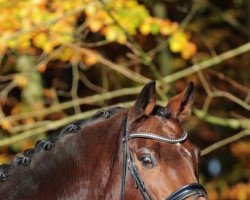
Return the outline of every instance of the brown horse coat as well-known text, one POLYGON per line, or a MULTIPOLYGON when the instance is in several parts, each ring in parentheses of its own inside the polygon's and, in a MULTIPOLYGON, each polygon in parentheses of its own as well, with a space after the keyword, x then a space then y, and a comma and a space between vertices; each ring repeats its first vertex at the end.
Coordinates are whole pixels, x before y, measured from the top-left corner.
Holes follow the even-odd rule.
MULTIPOLYGON (((66 134, 57 140, 52 149, 47 151, 43 150, 33 156, 31 163, 27 165, 22 164, 9 170, 7 179, 0 184, 0 200, 17 200, 73 199, 116 200, 120 198, 121 186, 122 152, 122 137, 123 127, 122 125, 124 116, 128 114, 129 124, 129 132, 140 131, 154 133, 165 137, 176 138, 180 137, 184 131, 179 123, 189 114, 194 98, 194 88, 191 82, 184 91, 170 100, 165 107, 157 106, 156 101, 155 82, 151 82, 144 87, 137 100, 134 106, 128 110, 123 109, 113 112, 105 111, 113 114, 107 115, 99 112, 93 118, 86 123, 82 124, 77 132, 73 134, 66 134)), ((163 199, 182 186, 189 183, 197 182, 198 172, 198 160, 199 152, 197 148, 188 141, 176 144, 168 144, 146 139, 134 139, 129 146, 142 177, 146 185, 155 199, 163 199)), ((126 173, 126 182, 125 199, 134 200, 142 199, 140 192, 136 188, 134 182, 129 173, 126 173)))

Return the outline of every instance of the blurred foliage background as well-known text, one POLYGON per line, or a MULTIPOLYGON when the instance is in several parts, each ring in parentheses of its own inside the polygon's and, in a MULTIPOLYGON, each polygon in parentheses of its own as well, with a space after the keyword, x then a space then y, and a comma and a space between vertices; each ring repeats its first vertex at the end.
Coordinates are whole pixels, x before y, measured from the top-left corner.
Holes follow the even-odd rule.
POLYGON ((207 188, 210 200, 245 200, 250 199, 250 143, 249 139, 250 131, 250 42, 250 0, 194 0, 190 1, 178 0, 140 0, 63 0, 0 0, 0 138, 0 163, 10 162, 16 154, 32 147, 37 139, 43 138, 75 120, 87 118, 101 108, 115 105, 130 106, 143 85, 152 79, 157 80, 158 100, 164 102, 183 89, 188 81, 194 81, 196 88, 196 99, 192 115, 184 125, 191 138, 202 150, 201 168, 200 178, 207 188))

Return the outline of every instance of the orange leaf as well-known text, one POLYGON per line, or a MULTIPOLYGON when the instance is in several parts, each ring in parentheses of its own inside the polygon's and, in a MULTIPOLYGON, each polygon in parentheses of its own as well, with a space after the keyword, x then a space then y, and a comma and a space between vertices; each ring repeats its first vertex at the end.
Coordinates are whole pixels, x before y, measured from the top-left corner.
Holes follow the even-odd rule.
POLYGON ((194 43, 188 43, 185 48, 182 49, 182 53, 181 53, 183 58, 186 59, 188 59, 193 56, 196 52, 197 51, 196 46, 194 43))
POLYGON ((94 19, 90 21, 92 22, 88 24, 89 27, 92 32, 96 32, 100 31, 100 30, 103 26, 103 22, 100 20, 94 19))
POLYGON ((46 71, 47 65, 48 64, 42 64, 37 67, 37 71, 40 73, 44 73, 46 71))
POLYGON ((97 63, 98 59, 98 57, 93 53, 84 58, 84 62, 85 62, 87 66, 91 66, 97 63))
POLYGON ((9 120, 7 120, 3 119, 1 122, 1 124, 0 124, 2 128, 3 129, 7 131, 9 131, 11 128, 11 124, 9 120))
POLYGON ((21 151, 25 151, 25 150, 33 147, 34 145, 32 140, 30 139, 26 139, 28 140, 23 141, 21 147, 21 151))

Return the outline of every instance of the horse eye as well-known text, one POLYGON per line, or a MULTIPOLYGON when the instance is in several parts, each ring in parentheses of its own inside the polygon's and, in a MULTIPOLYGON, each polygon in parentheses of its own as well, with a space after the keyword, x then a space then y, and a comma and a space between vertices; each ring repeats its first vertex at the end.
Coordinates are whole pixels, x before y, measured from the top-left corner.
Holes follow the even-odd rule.
POLYGON ((139 160, 144 164, 142 165, 153 165, 154 164, 152 159, 150 155, 142 155, 139 160))

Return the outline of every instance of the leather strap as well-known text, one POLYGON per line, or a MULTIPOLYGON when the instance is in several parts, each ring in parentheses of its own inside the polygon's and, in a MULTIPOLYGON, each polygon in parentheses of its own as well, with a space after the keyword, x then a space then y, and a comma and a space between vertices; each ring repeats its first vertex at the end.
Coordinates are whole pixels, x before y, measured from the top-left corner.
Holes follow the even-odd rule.
POLYGON ((184 186, 175 192, 170 195, 166 200, 183 200, 191 196, 194 196, 194 200, 199 198, 200 197, 205 197, 203 198, 207 199, 207 195, 206 191, 203 186, 202 186, 198 183, 191 183, 193 184, 188 184, 184 186))
POLYGON ((137 132, 135 133, 130 134, 125 138, 122 140, 127 140, 127 141, 134 138, 140 138, 156 140, 156 141, 168 143, 173 144, 184 142, 187 138, 188 134, 185 131, 181 137, 176 139, 174 138, 164 137, 153 133, 141 132, 137 132))
POLYGON ((133 157, 131 151, 129 153, 129 161, 128 168, 136 184, 137 188, 139 188, 140 191, 142 195, 145 200, 153 200, 153 198, 149 191, 147 189, 140 175, 139 176, 139 172, 133 159, 133 157))

